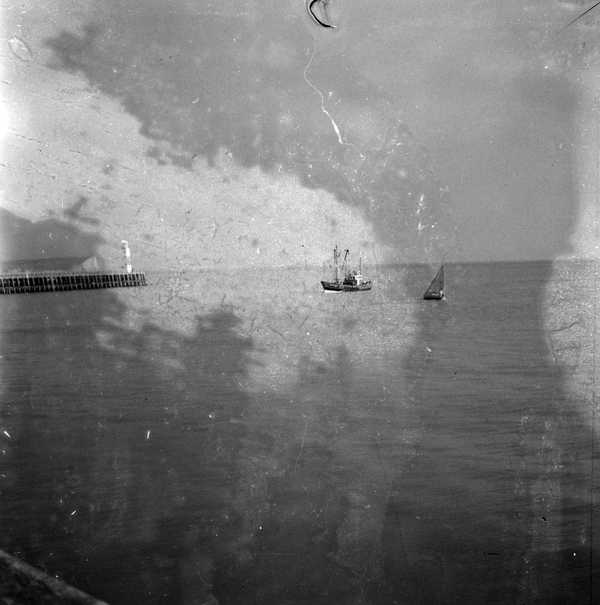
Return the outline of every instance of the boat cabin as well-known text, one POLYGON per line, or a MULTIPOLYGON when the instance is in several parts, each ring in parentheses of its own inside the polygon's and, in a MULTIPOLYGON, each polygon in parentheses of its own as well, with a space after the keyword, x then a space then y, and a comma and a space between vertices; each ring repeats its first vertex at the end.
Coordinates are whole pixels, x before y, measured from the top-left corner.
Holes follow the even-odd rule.
POLYGON ((347 272, 343 283, 347 285, 360 285, 366 281, 360 272, 354 271, 347 272))

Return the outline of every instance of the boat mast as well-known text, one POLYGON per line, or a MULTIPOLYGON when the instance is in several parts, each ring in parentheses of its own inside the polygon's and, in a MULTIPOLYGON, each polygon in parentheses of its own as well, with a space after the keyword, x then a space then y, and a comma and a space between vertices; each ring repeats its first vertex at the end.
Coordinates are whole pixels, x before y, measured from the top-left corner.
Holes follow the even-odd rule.
POLYGON ((339 281, 338 266, 338 258, 339 254, 337 244, 336 245, 334 249, 334 260, 335 280, 336 282, 339 281))

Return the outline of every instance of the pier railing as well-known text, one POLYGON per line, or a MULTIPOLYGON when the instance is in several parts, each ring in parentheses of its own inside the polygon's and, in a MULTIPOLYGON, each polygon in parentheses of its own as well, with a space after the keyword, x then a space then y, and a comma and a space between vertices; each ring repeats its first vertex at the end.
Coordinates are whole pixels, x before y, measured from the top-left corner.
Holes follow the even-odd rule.
POLYGON ((143 272, 122 273, 104 272, 48 272, 33 272, 6 274, 0 274, 0 294, 11 294, 60 291, 98 289, 121 287, 137 287, 146 285, 146 278, 143 272))

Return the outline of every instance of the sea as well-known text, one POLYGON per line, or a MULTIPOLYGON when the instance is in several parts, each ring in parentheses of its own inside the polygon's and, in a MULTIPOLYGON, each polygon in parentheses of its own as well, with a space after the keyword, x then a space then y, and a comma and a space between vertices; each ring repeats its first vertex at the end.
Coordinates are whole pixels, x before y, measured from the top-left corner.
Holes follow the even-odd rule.
POLYGON ((421 296, 439 267, 431 265, 377 266, 364 269, 374 281, 371 292, 324 293, 318 281, 327 277, 321 267, 261 268, 147 273, 148 287, 4 296, 0 298, 0 497, 1 548, 111 604, 160 603, 220 605, 526 603, 589 604, 600 601, 600 536, 596 385, 597 267, 592 261, 446 264, 446 301, 424 301, 421 296))

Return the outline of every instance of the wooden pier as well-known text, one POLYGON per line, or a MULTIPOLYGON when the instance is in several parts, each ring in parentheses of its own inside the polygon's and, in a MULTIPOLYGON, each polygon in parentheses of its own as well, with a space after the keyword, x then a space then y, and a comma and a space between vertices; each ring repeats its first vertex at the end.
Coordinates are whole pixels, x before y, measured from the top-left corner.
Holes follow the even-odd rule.
POLYGON ((133 287, 146 286, 146 278, 144 272, 118 273, 94 272, 32 272, 30 273, 8 274, 0 275, 0 294, 12 294, 82 290, 122 287, 133 287))

